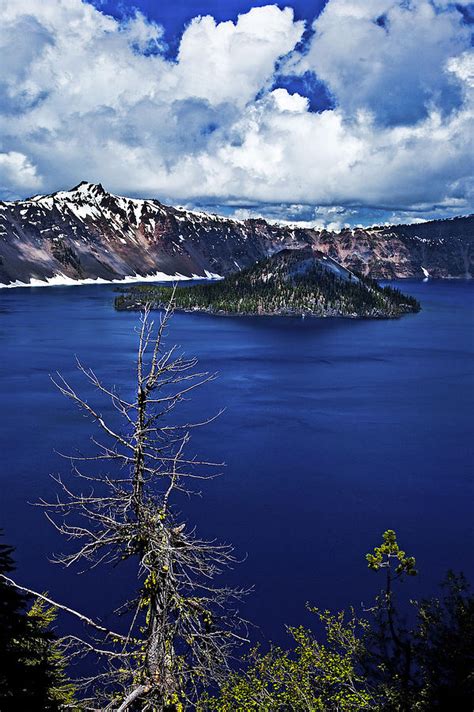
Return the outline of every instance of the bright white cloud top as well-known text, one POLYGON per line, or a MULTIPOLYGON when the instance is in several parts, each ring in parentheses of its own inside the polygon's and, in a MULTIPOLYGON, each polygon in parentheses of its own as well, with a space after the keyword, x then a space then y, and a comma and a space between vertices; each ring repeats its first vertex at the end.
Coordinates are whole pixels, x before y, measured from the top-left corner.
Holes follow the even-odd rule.
POLYGON ((140 14, 121 22, 80 0, 0 0, 2 72, 0 80, 0 188, 5 198, 61 188, 86 180, 99 181, 114 192, 181 202, 248 206, 281 217, 309 216, 322 223, 383 210, 403 217, 468 212, 472 201, 473 69, 469 30, 458 7, 443 0, 363 0, 330 0, 311 28, 294 19, 293 11, 272 5, 253 9, 232 22, 216 23, 211 16, 195 18, 183 32, 176 60, 166 56, 161 28, 140 14), (307 96, 275 87, 276 77, 312 74, 325 85, 333 100, 333 108, 315 112, 307 96))

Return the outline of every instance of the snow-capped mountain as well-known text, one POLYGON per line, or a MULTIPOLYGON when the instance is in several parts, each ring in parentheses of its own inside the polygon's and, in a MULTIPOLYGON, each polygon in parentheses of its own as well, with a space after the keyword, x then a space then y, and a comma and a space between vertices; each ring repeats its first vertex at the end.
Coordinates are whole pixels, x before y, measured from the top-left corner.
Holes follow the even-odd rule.
POLYGON ((131 199, 110 194, 100 185, 84 182, 69 191, 62 191, 21 201, 0 203, 0 283, 25 282, 50 279, 59 275, 79 280, 90 278, 114 280, 136 275, 145 276, 154 274, 191 276, 222 275, 242 268, 282 247, 297 244, 298 240, 293 230, 279 228, 260 221, 239 222, 217 216, 191 212, 162 205, 159 201, 131 199))
POLYGON ((473 254, 473 217, 396 227, 347 230, 337 233, 270 224, 261 219, 240 221, 163 205, 157 200, 140 200, 111 195, 100 185, 83 182, 73 189, 13 202, 0 202, 0 284, 9 284, 68 281, 90 279, 117 280, 126 278, 224 275, 251 265, 260 259, 285 248, 313 245, 348 267, 376 277, 398 277, 430 275, 440 277, 461 277, 471 274, 473 254))

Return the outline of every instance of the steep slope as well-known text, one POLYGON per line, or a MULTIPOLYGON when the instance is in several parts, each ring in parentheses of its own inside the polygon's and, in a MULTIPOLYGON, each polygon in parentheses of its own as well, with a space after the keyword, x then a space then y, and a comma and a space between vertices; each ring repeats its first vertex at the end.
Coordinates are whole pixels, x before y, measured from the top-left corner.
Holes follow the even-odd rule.
POLYGON ((100 185, 81 183, 70 191, 61 191, 48 196, 36 196, 27 200, 0 204, 0 283, 29 282, 31 278, 43 280, 62 275, 75 279, 98 278, 113 280, 136 274, 144 276, 156 273, 205 276, 209 273, 223 274, 243 268, 282 247, 299 243, 294 230, 276 228, 263 221, 240 222, 216 216, 167 207, 155 200, 137 200, 111 195, 100 185))
POLYGON ((32 280, 50 280, 55 278, 116 280, 133 275, 148 276, 157 274, 190 276, 224 275, 247 267, 281 249, 313 245, 348 268, 378 278, 421 277, 428 274, 434 277, 472 277, 474 256, 474 216, 414 225, 348 230, 337 233, 270 224, 261 219, 240 221, 166 206, 156 200, 129 199, 110 194, 100 185, 83 182, 71 190, 14 202, 0 202, 0 284, 28 283, 32 280))
POLYGON ((350 269, 354 269, 375 278, 396 278, 430 276, 438 278, 469 278, 473 276, 474 268, 474 215, 445 220, 431 221, 425 223, 384 227, 346 229, 337 234, 325 231, 320 232, 315 240, 318 247, 350 269))
MULTIPOLYGON (((286 315, 293 316, 394 318, 406 313, 419 311, 420 306, 416 300, 388 287, 382 288, 369 278, 358 276, 343 267, 331 258, 310 247, 292 250, 286 249, 236 274, 229 275, 223 281, 182 287, 176 291, 174 299, 177 309, 223 315, 286 315)), ((115 305, 118 310, 130 310, 141 309, 146 303, 155 308, 164 308, 169 301, 173 291, 172 287, 154 286, 138 286, 126 291, 115 299, 115 305)))

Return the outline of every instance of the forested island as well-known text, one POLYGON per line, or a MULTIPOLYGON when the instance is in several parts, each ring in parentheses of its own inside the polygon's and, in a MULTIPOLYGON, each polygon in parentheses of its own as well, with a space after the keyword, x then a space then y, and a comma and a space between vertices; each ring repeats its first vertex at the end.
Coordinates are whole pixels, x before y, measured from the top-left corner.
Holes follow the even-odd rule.
MULTIPOLYGON (((311 248, 285 249, 243 271, 230 275, 221 281, 197 284, 176 290, 174 297, 175 307, 180 310, 222 315, 273 315, 366 318, 395 318, 407 313, 419 312, 421 306, 416 299, 390 287, 381 287, 373 280, 350 271, 322 253, 311 248)), ((174 287, 142 285, 128 289, 115 299, 115 307, 119 310, 137 310, 148 304, 155 308, 167 308, 174 287)))

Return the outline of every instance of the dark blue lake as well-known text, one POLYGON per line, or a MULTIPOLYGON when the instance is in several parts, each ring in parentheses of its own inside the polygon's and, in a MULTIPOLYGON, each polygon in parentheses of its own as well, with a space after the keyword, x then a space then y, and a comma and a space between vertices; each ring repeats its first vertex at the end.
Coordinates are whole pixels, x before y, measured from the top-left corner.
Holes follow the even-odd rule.
MULTIPOLYGON (((394 321, 304 320, 285 318, 224 318, 179 314, 173 320, 168 342, 180 344, 188 355, 197 355, 204 370, 219 371, 220 377, 183 406, 183 417, 204 418, 225 406, 226 412, 196 438, 191 448, 198 454, 228 463, 223 476, 206 486, 204 497, 182 505, 202 533, 232 542, 244 561, 229 578, 256 588, 243 609, 246 616, 260 626, 264 638, 285 641, 284 624, 305 621, 304 602, 335 608, 370 601, 379 585, 375 574, 367 571, 364 556, 387 528, 395 528, 404 547, 416 556, 421 575, 407 584, 411 596, 432 593, 448 567, 473 575, 473 506, 474 282, 405 282, 400 286, 421 300, 423 312, 394 321)), ((54 491, 48 474, 68 471, 70 466, 53 451, 86 447, 94 426, 56 392, 47 375, 58 369, 79 387, 82 381, 74 372, 75 353, 105 379, 125 391, 132 386, 137 314, 114 312, 112 286, 0 290, 0 338, 2 366, 0 374, 1 517, 6 540, 17 546, 17 579, 63 601, 81 605, 88 613, 104 613, 122 599, 127 580, 121 571, 80 575, 49 564, 47 558, 63 544, 40 510, 28 504, 54 491)), ((95 397, 84 384, 83 395, 95 397)))

